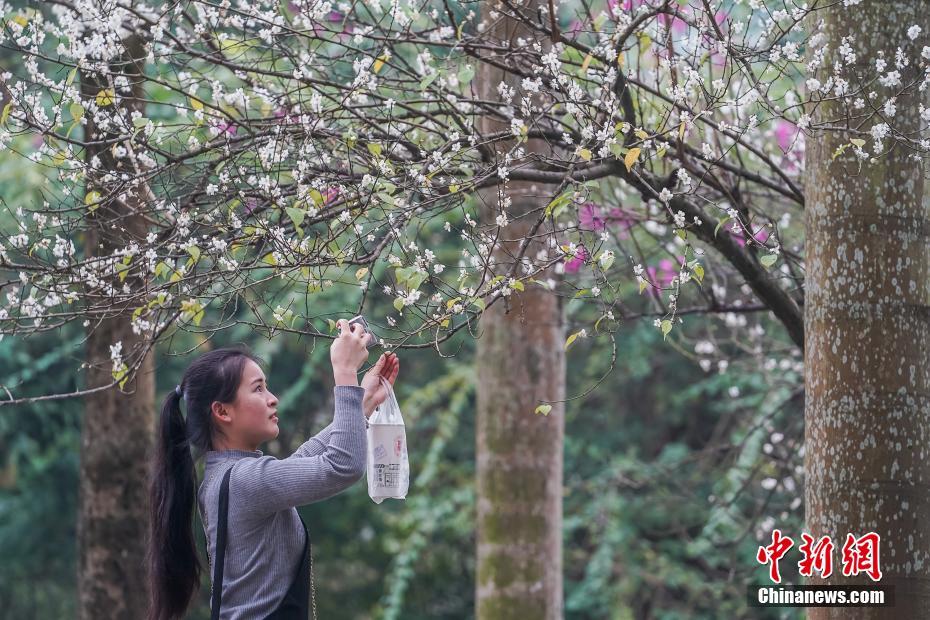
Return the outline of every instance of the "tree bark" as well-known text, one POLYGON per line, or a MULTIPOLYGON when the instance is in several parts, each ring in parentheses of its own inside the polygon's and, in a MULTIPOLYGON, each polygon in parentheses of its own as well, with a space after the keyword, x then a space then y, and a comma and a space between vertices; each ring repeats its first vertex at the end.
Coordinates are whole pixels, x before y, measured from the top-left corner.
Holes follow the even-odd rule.
MULTIPOLYGON (((526 283, 524 292, 514 290, 510 297, 496 301, 481 317, 477 351, 478 379, 476 439, 477 471, 477 548, 476 617, 483 620, 532 618, 550 620, 563 617, 562 558, 562 530, 564 403, 554 403, 548 415, 534 413, 539 401, 565 399, 564 309, 560 298, 538 284, 526 283)), ((489 272, 486 281, 498 274, 507 275, 521 243, 542 211, 526 215, 531 210, 545 208, 557 186, 524 181, 508 183, 506 194, 513 202, 506 210, 510 223, 502 229, 501 246, 493 255, 497 263, 489 272)), ((482 62, 476 84, 483 100, 501 100, 496 88, 502 80, 515 89, 514 107, 518 109, 521 95, 520 79, 482 62)), ((500 212, 498 186, 479 191, 479 222, 493 225, 500 212)), ((516 37, 536 38, 513 19, 500 19, 492 29, 499 38, 510 41, 517 51, 516 37)), ((482 132, 509 131, 509 123, 485 116, 478 123, 482 132)), ((540 152, 550 146, 540 140, 531 140, 524 145, 528 152, 540 152)), ((534 240, 524 255, 534 261, 545 244, 534 240)), ((557 274, 537 274, 538 280, 561 279, 557 274)), ((535 2, 528 3, 525 10, 535 16, 535 2)), ((546 239, 547 223, 535 232, 546 239)), ((502 158, 503 144, 490 156, 502 158)), ((502 59, 505 66, 518 58, 502 59)), ((494 7, 482 5, 483 13, 494 7)))
MULTIPOLYGON (((805 352, 806 423, 805 450, 807 530, 816 538, 829 534, 834 542, 834 573, 826 580, 812 578, 811 584, 872 584, 867 575, 842 576, 842 548, 848 532, 858 537, 873 531, 880 535, 880 584, 895 586, 895 607, 810 608, 809 619, 921 618, 930 616, 930 527, 927 485, 930 481, 930 447, 927 443, 930 424, 930 313, 927 306, 930 299, 930 220, 921 167, 900 143, 873 164, 865 161, 859 174, 852 149, 832 160, 835 150, 855 136, 833 131, 816 133, 808 142, 807 161, 805 352)), ((823 82, 832 68, 842 37, 853 35, 857 62, 843 71, 874 76, 877 52, 882 49, 892 71, 896 46, 906 46, 909 66, 902 70, 903 85, 921 77, 921 63, 906 32, 915 23, 930 31, 925 4, 902 0, 889 2, 867 0, 849 10, 837 5, 816 15, 825 19, 829 62, 818 77, 823 82)), ((914 137, 919 129, 918 99, 900 96, 891 126, 914 137)), ((842 107, 832 102, 817 109, 813 123, 830 118, 843 120, 842 107)), ((874 82, 879 96, 867 105, 881 106, 895 92, 874 82)), ((875 118, 863 130, 883 120, 875 118)))
MULTIPOLYGON (((136 620, 145 617, 148 604, 148 590, 144 557, 148 515, 147 466, 154 429, 154 371, 152 355, 150 350, 145 356, 135 380, 124 384, 125 393, 113 388, 86 396, 81 441, 78 530, 78 563, 79 618, 87 620, 101 618, 136 620)), ((86 256, 111 253, 115 248, 125 247, 133 239, 145 240, 145 222, 138 215, 140 200, 137 192, 129 192, 122 202, 106 202, 87 217, 94 226, 85 237, 86 256)), ((143 336, 134 334, 130 327, 131 308, 116 311, 113 317, 91 325, 85 350, 88 367, 87 388, 108 384, 113 380, 110 345, 121 340, 124 360, 141 341, 143 336)), ((141 70, 144 54, 137 36, 127 41, 128 55, 114 71, 128 76, 133 86, 133 93, 118 105, 144 112, 141 70)), ((86 153, 87 162, 97 154, 104 170, 132 173, 125 158, 117 160, 110 149, 89 148, 86 153)), ((110 85, 98 75, 81 72, 82 96, 91 98, 110 85)), ((98 129, 89 117, 86 136, 114 137, 98 129)), ((98 188, 102 180, 89 178, 88 189, 98 188)), ((136 287, 130 276, 125 281, 136 287)))

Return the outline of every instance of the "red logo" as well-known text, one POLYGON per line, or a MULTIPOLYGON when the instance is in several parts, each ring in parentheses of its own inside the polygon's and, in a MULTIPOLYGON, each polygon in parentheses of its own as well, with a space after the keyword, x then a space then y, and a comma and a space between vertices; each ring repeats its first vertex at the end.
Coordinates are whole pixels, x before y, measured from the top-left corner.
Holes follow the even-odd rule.
POLYGON ((879 553, 880 535, 871 531, 859 538, 849 533, 842 548, 843 562, 842 572, 844 576, 852 576, 864 572, 874 581, 880 580, 882 574, 879 564, 879 553))
POLYGON ((793 545, 793 540, 789 537, 783 537, 779 529, 775 529, 772 534, 772 541, 771 545, 764 547, 759 547, 757 554, 757 561, 762 564, 770 563, 770 578, 775 583, 780 583, 781 579, 778 566, 778 562, 793 545))
POLYGON ((814 540, 813 537, 806 533, 802 533, 802 538, 805 542, 798 547, 804 557, 798 564, 799 568, 799 573, 803 576, 812 576, 813 570, 817 570, 820 574, 821 578, 827 578, 832 572, 832 551, 834 546, 830 536, 825 536, 819 539, 816 544, 812 544, 814 540))
MULTIPOLYGON (((849 532, 842 548, 842 574, 847 577, 865 573, 874 581, 879 581, 882 576, 879 557, 880 535, 874 532, 870 532, 858 538, 849 532)), ((834 546, 830 536, 824 536, 816 540, 807 533, 801 533, 803 543, 798 547, 803 557, 798 563, 800 576, 813 577, 815 570, 822 579, 829 577, 833 571, 832 555, 834 546)), ((756 559, 759 563, 769 565, 770 579, 775 583, 780 583, 781 579, 778 563, 795 543, 791 538, 783 535, 779 529, 773 529, 771 545, 759 546, 756 559)))

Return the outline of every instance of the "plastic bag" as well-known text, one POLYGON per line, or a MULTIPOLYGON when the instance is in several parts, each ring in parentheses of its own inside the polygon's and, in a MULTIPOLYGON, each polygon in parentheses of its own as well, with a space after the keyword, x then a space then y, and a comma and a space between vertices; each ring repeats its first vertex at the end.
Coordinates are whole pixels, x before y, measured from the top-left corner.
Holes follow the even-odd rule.
POLYGON ((367 433, 367 474, 369 495, 374 502, 379 504, 386 498, 405 499, 409 485, 409 465, 404 421, 390 382, 383 377, 378 377, 388 393, 388 398, 373 412, 368 420, 367 433))

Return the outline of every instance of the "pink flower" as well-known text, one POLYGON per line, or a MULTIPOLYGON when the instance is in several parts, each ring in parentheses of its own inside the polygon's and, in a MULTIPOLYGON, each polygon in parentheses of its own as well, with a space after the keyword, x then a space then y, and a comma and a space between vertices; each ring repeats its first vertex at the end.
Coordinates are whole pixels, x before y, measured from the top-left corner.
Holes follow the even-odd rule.
POLYGON ((783 120, 779 120, 775 129, 775 136, 779 146, 783 152, 787 152, 793 141, 797 133, 797 129, 795 125, 789 121, 783 120))
POLYGON ((687 30, 687 23, 677 16, 671 16, 661 12, 658 16, 659 21, 663 27, 667 27, 670 19, 672 23, 671 27, 673 32, 682 33, 687 30))
POLYGON ((334 186, 327 189, 323 194, 324 200, 324 204, 328 203, 339 195, 339 187, 334 186))
POLYGON ((605 225, 605 221, 603 217, 601 208, 593 202, 586 202, 579 208, 578 213, 579 224, 585 229, 597 232, 604 229, 605 225))
POLYGON ((231 135, 235 135, 237 128, 235 124, 231 120, 226 122, 222 123, 217 126, 220 131, 225 131, 231 135))
POLYGON ((589 255, 583 244, 578 246, 575 257, 565 262, 564 263, 564 273, 577 273, 580 268, 589 257, 589 255))
MULTIPOLYGON (((730 221, 725 226, 726 230, 733 236, 735 241, 740 247, 744 247, 746 245, 745 232, 740 224, 730 221)), ((765 243, 771 234, 765 226, 761 227, 754 233, 753 238, 760 243, 765 243)))
MULTIPOLYGON (((657 298, 660 296, 662 287, 668 287, 674 278, 678 277, 679 273, 679 265, 677 265, 671 260, 666 258, 660 260, 658 264, 658 268, 651 266, 647 266, 646 270, 647 278, 650 284, 647 287, 651 294, 657 298)), ((684 262, 684 256, 678 256, 679 264, 684 262)))
POLYGON ((629 237, 628 231, 635 225, 637 220, 631 216, 632 214, 619 207, 616 207, 612 209, 607 217, 607 222, 613 227, 618 228, 618 238, 625 239, 629 237))

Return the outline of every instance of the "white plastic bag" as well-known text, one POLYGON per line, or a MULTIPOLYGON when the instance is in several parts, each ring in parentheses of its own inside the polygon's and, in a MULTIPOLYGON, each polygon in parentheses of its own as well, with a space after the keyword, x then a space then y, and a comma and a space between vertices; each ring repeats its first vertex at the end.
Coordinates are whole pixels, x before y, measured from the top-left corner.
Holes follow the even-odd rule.
POLYGON ((404 421, 390 382, 379 374, 379 378, 388 393, 388 398, 372 414, 368 420, 367 433, 367 474, 369 495, 375 503, 379 504, 386 498, 405 499, 409 485, 409 465, 404 421))

